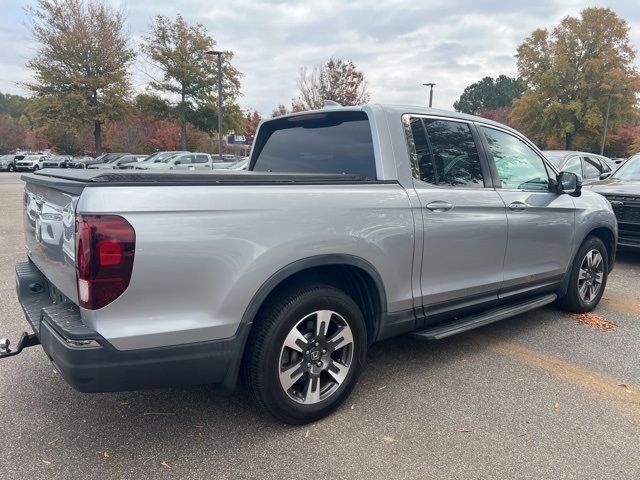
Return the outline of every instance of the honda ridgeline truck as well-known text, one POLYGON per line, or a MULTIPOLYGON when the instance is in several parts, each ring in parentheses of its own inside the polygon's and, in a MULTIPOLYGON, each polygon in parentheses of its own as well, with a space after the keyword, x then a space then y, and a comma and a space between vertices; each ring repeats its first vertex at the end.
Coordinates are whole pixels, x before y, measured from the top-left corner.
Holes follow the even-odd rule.
POLYGON ((2 341, 0 356, 13 356, 25 347, 40 344, 63 378, 79 392, 101 392, 219 382, 232 389, 242 377, 261 408, 281 421, 297 424, 317 420, 338 406, 351 391, 364 366, 367 349, 373 342, 410 332, 423 339, 439 339, 555 302, 572 312, 586 312, 598 305, 614 262, 617 239, 616 218, 604 197, 581 189, 581 179, 572 172, 559 173, 531 142, 514 130, 482 118, 418 107, 371 105, 291 114, 261 123, 254 142, 248 172, 175 172, 51 170, 24 175, 24 224, 27 259, 16 266, 17 294, 33 333, 25 333, 15 348, 2 341))

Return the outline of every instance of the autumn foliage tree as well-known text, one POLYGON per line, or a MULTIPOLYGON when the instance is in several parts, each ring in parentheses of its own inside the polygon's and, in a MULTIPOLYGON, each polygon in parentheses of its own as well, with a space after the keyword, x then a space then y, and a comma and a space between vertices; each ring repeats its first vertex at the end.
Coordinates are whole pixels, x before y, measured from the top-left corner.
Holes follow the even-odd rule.
POLYGON ((299 94, 292 102, 292 110, 297 111, 318 109, 323 107, 323 100, 331 100, 345 106, 361 105, 368 102, 370 98, 364 73, 356 68, 355 64, 351 60, 347 60, 330 58, 327 62, 314 66, 310 71, 305 67, 301 68, 297 82, 299 94))
POLYGON ((64 125, 69 128, 85 129, 89 123, 93 131, 95 151, 98 155, 102 150, 102 124, 119 117, 130 90, 129 67, 136 55, 128 44, 128 37, 124 28, 125 18, 123 13, 110 7, 105 0, 38 0, 34 8, 29 9, 33 21, 31 29, 36 40, 39 44, 37 54, 26 64, 34 73, 34 80, 23 85, 35 95, 31 110, 40 125, 64 125))
MULTIPOLYGON (((215 48, 216 42, 207 32, 202 24, 189 25, 180 14, 173 20, 159 14, 152 25, 150 33, 145 37, 142 49, 161 73, 162 78, 151 82, 150 87, 175 99, 174 110, 180 125, 181 147, 187 149, 187 124, 198 110, 208 115, 212 109, 217 116, 217 93, 218 75, 215 60, 204 53, 215 48)), ((225 51, 222 55, 223 62, 222 71, 222 85, 223 109, 228 112, 233 110, 240 92, 240 79, 242 75, 232 64, 233 52, 225 51)), ((216 122, 210 122, 212 127, 216 122)))
POLYGON ((581 12, 580 18, 567 16, 553 30, 537 29, 518 47, 517 54, 518 73, 527 90, 520 98, 515 100, 512 118, 520 128, 543 145, 549 137, 561 138, 566 149, 573 149, 576 138, 582 145, 589 144, 593 149, 602 134, 607 103, 611 94, 611 110, 609 127, 614 129, 632 118, 637 108, 637 95, 640 90, 640 76, 634 64, 635 52, 629 39, 629 25, 608 8, 587 8, 581 12))
POLYGON ((4 154, 9 153, 24 145, 26 137, 26 130, 17 119, 8 114, 0 114, 0 154, 4 154))

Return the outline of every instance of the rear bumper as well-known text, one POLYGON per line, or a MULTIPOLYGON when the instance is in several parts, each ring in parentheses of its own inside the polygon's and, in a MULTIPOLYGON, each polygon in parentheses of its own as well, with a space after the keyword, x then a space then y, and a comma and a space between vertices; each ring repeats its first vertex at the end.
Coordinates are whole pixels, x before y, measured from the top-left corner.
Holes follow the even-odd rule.
POLYGON ((52 286, 32 262, 24 262, 16 265, 16 286, 19 300, 27 319, 40 341, 44 350, 63 378, 75 389, 82 392, 101 392, 170 387, 211 383, 224 383, 229 389, 234 386, 244 343, 241 331, 233 338, 222 340, 148 349, 124 351, 115 349, 107 340, 83 324, 79 308, 56 293, 51 293, 52 286), (58 303, 51 299, 57 296, 58 303))

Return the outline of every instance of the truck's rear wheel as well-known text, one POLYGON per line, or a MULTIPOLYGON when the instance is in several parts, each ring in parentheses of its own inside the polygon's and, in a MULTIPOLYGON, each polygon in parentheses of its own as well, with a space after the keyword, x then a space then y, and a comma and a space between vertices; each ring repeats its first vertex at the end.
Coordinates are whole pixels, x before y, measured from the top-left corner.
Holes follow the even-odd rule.
POLYGON ((608 255, 607 250, 602 240, 594 236, 590 236, 583 243, 575 256, 570 273, 569 285, 565 297, 561 299, 560 303, 563 308, 575 313, 582 313, 591 311, 597 306, 604 292, 608 276, 608 255))
POLYGON ((249 341, 245 371, 246 380, 258 404, 269 414, 286 423, 302 424, 314 421, 326 415, 338 406, 348 395, 355 384, 362 368, 366 352, 366 331, 363 316, 358 307, 348 295, 330 286, 316 285, 302 287, 281 296, 267 305, 249 341))

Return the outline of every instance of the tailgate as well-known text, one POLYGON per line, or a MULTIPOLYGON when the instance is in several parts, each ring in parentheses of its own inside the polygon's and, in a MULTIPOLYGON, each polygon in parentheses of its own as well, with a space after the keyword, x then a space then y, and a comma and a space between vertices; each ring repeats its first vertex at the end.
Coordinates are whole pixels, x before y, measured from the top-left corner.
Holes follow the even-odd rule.
POLYGON ((23 210, 25 241, 28 256, 56 289, 77 304, 77 292, 75 266, 75 209, 84 184, 75 182, 62 182, 50 177, 38 175, 24 175, 25 185, 23 210))

